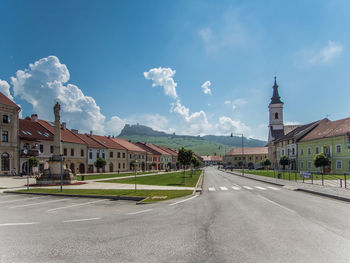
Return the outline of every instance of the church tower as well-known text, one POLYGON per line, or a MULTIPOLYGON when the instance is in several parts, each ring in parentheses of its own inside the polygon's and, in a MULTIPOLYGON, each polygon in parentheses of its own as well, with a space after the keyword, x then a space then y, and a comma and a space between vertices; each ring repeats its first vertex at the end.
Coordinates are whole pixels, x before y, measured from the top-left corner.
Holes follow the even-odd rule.
POLYGON ((283 136, 284 134, 283 113, 283 104, 284 104, 281 100, 278 91, 278 87, 276 77, 274 78, 273 93, 269 107, 269 136, 268 141, 269 143, 283 136))

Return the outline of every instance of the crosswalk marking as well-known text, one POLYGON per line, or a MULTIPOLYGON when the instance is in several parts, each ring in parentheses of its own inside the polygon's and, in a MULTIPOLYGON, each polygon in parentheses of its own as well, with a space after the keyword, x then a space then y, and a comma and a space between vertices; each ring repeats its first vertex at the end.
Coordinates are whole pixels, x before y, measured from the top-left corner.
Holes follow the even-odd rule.
POLYGON ((273 190, 280 190, 280 189, 273 187, 267 187, 273 190))
POLYGON ((209 187, 208 190, 211 191, 215 191, 215 188, 213 187, 209 187))
POLYGON ((237 186, 232 186, 232 189, 235 190, 240 190, 241 188, 237 186))
POLYGON ((246 189, 249 190, 253 190, 253 188, 249 186, 242 186, 246 189))
POLYGON ((226 187, 220 187, 220 189, 225 191, 229 189, 226 187))
POLYGON ((255 186, 255 188, 262 190, 266 190, 266 188, 258 186, 255 186))
POLYGON ((229 188, 234 190, 237 191, 242 190, 242 188, 249 190, 259 189, 260 190, 268 190, 270 189, 275 191, 279 191, 280 189, 275 187, 269 186, 265 187, 259 186, 250 187, 252 186, 242 186, 234 184, 234 186, 227 187, 223 186, 218 187, 216 188, 212 186, 210 187, 208 187, 208 191, 214 191, 218 190, 225 191, 229 190, 229 188))

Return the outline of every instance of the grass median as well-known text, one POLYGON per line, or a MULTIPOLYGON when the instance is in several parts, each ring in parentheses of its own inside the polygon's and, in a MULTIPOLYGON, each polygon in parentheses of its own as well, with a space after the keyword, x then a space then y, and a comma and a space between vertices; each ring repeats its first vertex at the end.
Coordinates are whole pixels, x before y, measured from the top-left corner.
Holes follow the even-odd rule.
MULTIPOLYGON (((136 184, 147 185, 171 186, 188 187, 195 187, 201 173, 201 170, 194 170, 191 178, 191 171, 186 171, 185 177, 183 171, 156 175, 150 176, 140 177, 136 177, 136 184)), ((127 178, 125 179, 119 179, 104 181, 102 182, 108 183, 112 183, 135 184, 135 178, 127 178)))
POLYGON ((136 192, 133 190, 124 190, 102 189, 63 189, 62 193, 59 189, 44 189, 19 190, 17 192, 35 193, 56 194, 82 195, 88 195, 111 196, 136 197, 149 197, 143 203, 149 203, 161 201, 168 200, 185 196, 193 194, 191 190, 137 190, 136 192))
MULTIPOLYGON (((125 173, 103 174, 92 174, 84 175, 84 180, 94 180, 99 179, 112 178, 128 176, 132 176, 136 173, 132 172, 127 172, 129 173, 125 173)), ((157 171, 153 171, 151 172, 138 172, 137 175, 139 175, 148 174, 157 173, 157 171)), ((78 181, 82 181, 82 176, 80 175, 76 176, 76 177, 78 181)))

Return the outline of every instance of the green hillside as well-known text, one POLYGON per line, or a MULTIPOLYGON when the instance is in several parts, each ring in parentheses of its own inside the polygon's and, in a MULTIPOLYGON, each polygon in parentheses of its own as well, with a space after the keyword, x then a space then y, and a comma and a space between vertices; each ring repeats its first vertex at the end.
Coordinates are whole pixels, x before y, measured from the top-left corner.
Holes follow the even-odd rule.
POLYGON ((202 155, 225 155, 225 147, 227 153, 232 147, 218 143, 207 141, 203 139, 199 138, 198 139, 194 137, 190 138, 168 136, 164 136, 158 137, 159 136, 136 135, 123 135, 118 137, 133 141, 134 142, 145 142, 154 144, 158 145, 162 145, 171 148, 175 148, 177 149, 181 147, 189 148, 196 152, 197 154, 202 155))

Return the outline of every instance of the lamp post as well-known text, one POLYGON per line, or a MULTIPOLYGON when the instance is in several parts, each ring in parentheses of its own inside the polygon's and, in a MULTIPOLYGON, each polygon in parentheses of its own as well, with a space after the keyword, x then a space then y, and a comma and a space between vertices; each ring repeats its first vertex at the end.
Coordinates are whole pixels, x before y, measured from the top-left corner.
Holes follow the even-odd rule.
POLYGON ((138 161, 139 160, 135 160, 135 166, 134 164, 135 173, 135 177, 133 178, 135 178, 134 182, 135 186, 135 193, 137 189, 136 186, 136 172, 137 174, 136 169, 138 161))
POLYGON ((63 190, 62 187, 63 189, 63 156, 62 154, 58 155, 60 156, 60 192, 64 191, 63 190))
MULTIPOLYGON (((244 155, 244 138, 243 133, 239 134, 241 133, 237 133, 237 135, 241 135, 241 142, 242 158, 242 176, 244 176, 244 161, 243 163, 244 155)), ((231 137, 233 137, 233 133, 231 133, 231 137)))

